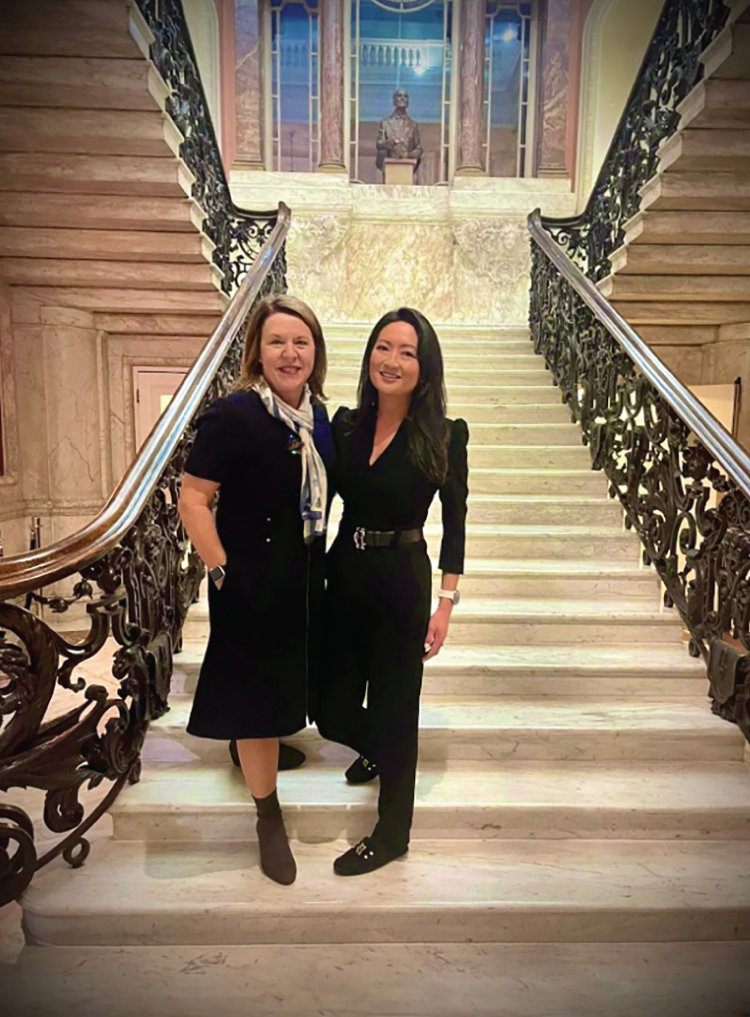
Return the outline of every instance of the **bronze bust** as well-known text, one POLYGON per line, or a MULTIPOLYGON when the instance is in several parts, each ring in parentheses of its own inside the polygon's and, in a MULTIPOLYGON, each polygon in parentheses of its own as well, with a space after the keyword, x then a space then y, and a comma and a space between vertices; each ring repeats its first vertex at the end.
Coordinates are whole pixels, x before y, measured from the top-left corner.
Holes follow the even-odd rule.
POLYGON ((380 122, 376 145, 376 167, 383 171, 386 158, 402 159, 407 158, 416 160, 415 172, 423 152, 417 123, 408 115, 409 95, 404 89, 398 89, 393 96, 394 109, 392 114, 380 122))

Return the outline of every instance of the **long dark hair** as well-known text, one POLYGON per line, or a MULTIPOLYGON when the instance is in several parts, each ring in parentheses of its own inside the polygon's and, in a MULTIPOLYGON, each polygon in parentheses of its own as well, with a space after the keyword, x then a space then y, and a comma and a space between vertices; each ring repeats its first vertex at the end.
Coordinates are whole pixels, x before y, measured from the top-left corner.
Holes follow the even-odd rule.
POLYGON ((409 459, 431 480, 441 485, 447 475, 447 449, 446 402, 442 353, 435 330, 425 316, 411 308, 403 307, 387 313, 376 323, 369 337, 363 357, 359 382, 356 427, 365 426, 377 417, 378 393, 370 378, 370 358, 381 331, 394 322, 406 322, 414 328, 418 339, 417 351, 419 367, 419 381, 412 395, 408 421, 408 437, 409 459))

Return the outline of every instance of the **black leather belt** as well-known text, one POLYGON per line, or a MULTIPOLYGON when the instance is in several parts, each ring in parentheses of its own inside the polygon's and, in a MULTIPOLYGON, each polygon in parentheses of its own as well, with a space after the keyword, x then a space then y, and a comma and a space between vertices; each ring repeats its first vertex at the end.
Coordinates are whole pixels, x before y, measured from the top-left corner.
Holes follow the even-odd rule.
POLYGON ((379 531, 368 530, 363 527, 355 527, 352 532, 352 537, 355 547, 359 550, 382 547, 395 547, 423 540, 423 531, 421 527, 407 530, 379 531))

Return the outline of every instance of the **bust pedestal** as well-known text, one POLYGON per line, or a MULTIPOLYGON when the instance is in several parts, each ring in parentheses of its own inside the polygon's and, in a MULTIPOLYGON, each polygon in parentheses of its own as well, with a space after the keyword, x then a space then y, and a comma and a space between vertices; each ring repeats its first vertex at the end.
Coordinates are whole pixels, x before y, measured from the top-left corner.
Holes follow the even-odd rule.
POLYGON ((414 182, 414 172, 418 160, 407 158, 401 159, 391 158, 384 159, 384 183, 395 185, 412 185, 414 182))

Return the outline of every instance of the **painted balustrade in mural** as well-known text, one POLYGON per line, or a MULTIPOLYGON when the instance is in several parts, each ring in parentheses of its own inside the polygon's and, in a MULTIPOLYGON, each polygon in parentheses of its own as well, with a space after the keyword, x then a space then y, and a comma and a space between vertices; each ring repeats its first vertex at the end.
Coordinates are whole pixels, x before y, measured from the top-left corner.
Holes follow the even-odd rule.
POLYGON ((563 219, 543 218, 544 225, 590 278, 596 281, 610 274, 609 256, 624 242, 624 225, 640 210, 640 188, 657 172, 660 144, 675 132, 679 121, 678 106, 702 77, 703 69, 699 57, 727 23, 730 8, 722 0, 667 0, 629 97, 626 107, 584 211, 579 216, 563 219))

